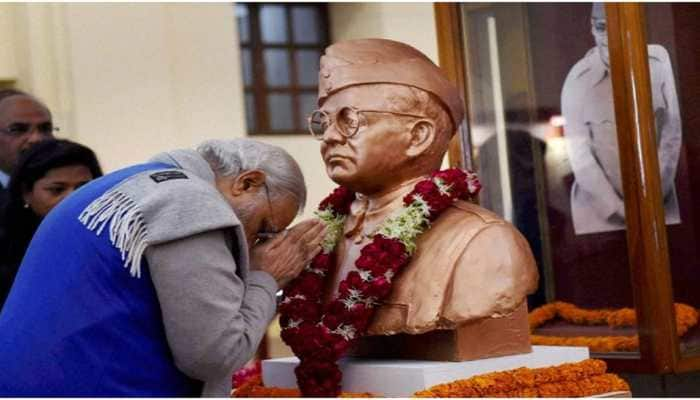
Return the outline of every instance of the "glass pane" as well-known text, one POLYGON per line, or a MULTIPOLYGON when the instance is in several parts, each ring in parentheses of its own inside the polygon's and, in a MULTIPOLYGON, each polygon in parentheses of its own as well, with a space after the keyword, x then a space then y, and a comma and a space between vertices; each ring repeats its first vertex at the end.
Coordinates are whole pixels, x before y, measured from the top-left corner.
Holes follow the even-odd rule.
POLYGON ((270 121, 270 126, 272 130, 277 130, 290 131, 294 129, 294 120, 292 108, 292 96, 287 94, 270 94, 268 97, 268 113, 270 121))
POLYGON ((260 26, 263 43, 284 43, 288 41, 287 32, 287 26, 286 11, 284 6, 279 6, 265 5, 260 8, 260 26))
POLYGON ((289 59, 287 50, 269 49, 264 51, 264 59, 266 71, 266 81, 268 86, 288 86, 290 83, 290 70, 289 59))
MULTIPOLYGON (((612 87, 605 54, 601 54, 596 46, 606 33, 605 21, 591 20, 592 4, 556 4, 530 3, 505 5, 492 3, 487 6, 462 5, 468 80, 470 128, 474 166, 483 182, 480 204, 509 220, 521 231, 531 247, 540 271, 540 289, 528 299, 531 310, 548 302, 563 301, 584 309, 622 308, 633 307, 627 244, 612 87)), ((562 317, 542 322, 534 335, 555 337, 572 336, 619 336, 621 340, 632 340, 636 327, 585 326, 562 317)), ((590 348, 593 353, 605 350, 601 348, 590 348)))
POLYGON ((236 4, 235 9, 235 13, 237 21, 240 42, 243 43, 250 41, 250 32, 249 11, 247 6, 242 4, 236 4))
POLYGON ((255 122, 255 113, 256 115, 254 96, 252 93, 245 93, 245 113, 247 129, 248 132, 253 132, 257 130, 255 122))
MULTIPOLYGON (((700 128, 700 111, 697 100, 700 93, 700 82, 697 78, 698 43, 700 32, 697 22, 700 17, 700 8, 696 5, 655 3, 646 5, 648 51, 652 98, 655 120, 657 150, 667 231, 668 248, 671 268, 674 302, 700 308, 700 253, 697 246, 700 230, 700 214, 696 211, 700 193, 700 175, 696 171, 700 171, 700 141, 697 133, 700 128)), ((680 338, 682 355, 700 355, 700 327, 694 325, 680 338)))
POLYGON ((295 52, 296 65, 297 69, 297 84, 303 86, 318 86, 318 78, 319 64, 321 53, 315 50, 300 50, 295 52))
POLYGON ((307 131, 307 118, 317 107, 317 92, 310 92, 308 93, 300 94, 299 96, 300 112, 298 126, 307 131))
POLYGON ((250 49, 243 48, 241 51, 241 55, 242 69, 244 85, 249 86, 253 84, 252 61, 251 53, 250 49))
POLYGON ((292 13, 293 39, 295 43, 306 44, 318 44, 322 41, 321 34, 321 20, 318 8, 314 6, 296 6, 292 8, 292 13))

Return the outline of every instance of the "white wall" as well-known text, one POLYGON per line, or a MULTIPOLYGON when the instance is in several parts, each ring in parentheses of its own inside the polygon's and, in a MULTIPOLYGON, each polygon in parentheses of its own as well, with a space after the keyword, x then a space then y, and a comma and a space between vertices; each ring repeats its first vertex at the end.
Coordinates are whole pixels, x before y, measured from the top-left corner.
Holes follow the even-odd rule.
POLYGON ((370 38, 375 37, 401 41, 411 45, 422 51, 435 62, 438 63, 437 37, 433 7, 433 3, 382 3, 334 3, 330 5, 330 18, 331 34, 333 41, 360 38, 370 38))
POLYGON ((65 14, 72 65, 76 138, 98 150, 102 161, 110 169, 145 160, 156 152, 179 147, 190 147, 205 139, 242 136, 244 132, 241 86, 237 47, 231 45, 234 39, 232 6, 225 4, 203 5, 168 4, 66 4, 65 14))
MULTIPOLYGON (((190 147, 208 138, 228 138, 244 136, 246 131, 236 23, 231 4, 96 3, 28 4, 0 4, 0 81, 14 81, 16 87, 30 91, 46 101, 62 129, 61 136, 76 140, 93 148, 107 171, 142 161, 160 151, 182 147, 190 147)), ((425 52, 432 60, 437 60, 437 44, 432 3, 334 3, 329 6, 332 41, 366 37, 381 37, 404 41, 425 52)), ((284 147, 300 164, 306 178, 309 194, 306 216, 310 215, 315 206, 335 185, 326 177, 318 150, 320 145, 309 136, 254 137, 284 147)))

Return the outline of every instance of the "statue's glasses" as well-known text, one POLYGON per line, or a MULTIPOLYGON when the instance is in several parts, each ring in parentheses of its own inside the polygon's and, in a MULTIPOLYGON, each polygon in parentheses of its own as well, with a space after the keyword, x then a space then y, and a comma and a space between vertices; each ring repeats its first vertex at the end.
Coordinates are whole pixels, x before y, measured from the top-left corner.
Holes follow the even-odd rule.
POLYGON ((360 125, 364 124, 366 120, 363 113, 381 113, 407 117, 418 118, 424 119, 429 117, 421 115, 391 111, 359 109, 351 106, 346 106, 331 114, 322 110, 317 110, 311 113, 308 117, 308 125, 309 131, 314 138, 321 141, 327 129, 334 124, 337 131, 346 138, 350 138, 356 135, 359 130, 360 125))

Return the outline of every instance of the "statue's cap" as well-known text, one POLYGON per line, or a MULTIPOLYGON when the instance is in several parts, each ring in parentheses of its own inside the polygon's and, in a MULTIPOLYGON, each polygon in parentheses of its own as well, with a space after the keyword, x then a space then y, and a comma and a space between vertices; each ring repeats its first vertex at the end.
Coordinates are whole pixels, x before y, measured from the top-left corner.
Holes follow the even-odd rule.
POLYGON ((366 84, 381 84, 379 83, 406 85, 418 88, 433 94, 443 103, 451 118, 455 129, 460 126, 464 113, 464 107, 459 91, 455 85, 447 79, 445 73, 420 51, 404 43, 385 39, 360 39, 339 42, 327 47, 320 61, 318 106, 321 106, 330 95, 347 87, 366 84))

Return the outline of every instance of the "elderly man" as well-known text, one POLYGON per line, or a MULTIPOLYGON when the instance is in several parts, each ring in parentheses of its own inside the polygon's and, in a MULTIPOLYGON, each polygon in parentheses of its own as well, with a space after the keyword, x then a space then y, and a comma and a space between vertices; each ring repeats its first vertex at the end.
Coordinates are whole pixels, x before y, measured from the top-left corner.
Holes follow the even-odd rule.
MULTIPOLYGON (((624 206, 612 89, 609 67, 609 58, 605 12, 603 3, 595 3, 592 9, 591 24, 596 46, 572 67, 565 81, 561 94, 562 112, 566 122, 564 129, 569 157, 575 179, 571 192, 571 207, 574 226, 576 234, 584 234, 625 229, 624 206)), ((653 106, 656 124, 658 155, 660 167, 662 191, 665 208, 666 223, 671 224, 681 222, 674 182, 679 158, 682 137, 680 116, 673 72, 667 50, 658 45, 649 45, 648 50, 653 106)))
POLYGON ((47 107, 28 94, 14 89, 0 90, 0 210, 4 205, 8 196, 7 191, 9 176, 18 158, 20 153, 35 143, 44 139, 52 137, 55 128, 52 123, 51 114, 47 107))
MULTIPOLYGON (((356 270, 355 261, 380 224, 403 205, 403 199, 421 179, 439 169, 451 138, 462 120, 464 109, 458 90, 426 56, 406 44, 382 39, 365 39, 337 43, 327 48, 321 62, 318 109, 309 120, 312 134, 321 141, 321 151, 330 179, 358 193, 344 226, 344 238, 337 247, 338 267, 330 281, 331 297, 349 272, 356 270)), ((394 287, 386 302, 378 309, 367 333, 379 341, 367 351, 372 355, 462 360, 530 351, 524 297, 537 287, 537 271, 528 244, 513 226, 487 210, 468 202, 457 201, 436 220, 417 242, 417 249, 411 261, 394 280, 394 287)))
POLYGON ((231 386, 231 373, 250 359, 276 311, 276 292, 296 275, 319 250, 324 227, 313 219, 280 234, 304 206, 306 191, 303 176, 296 162, 280 148, 247 139, 205 142, 195 150, 178 150, 156 156, 152 161, 116 171, 81 188, 48 215, 35 235, 0 318, 0 394, 7 396, 228 396, 231 386))

